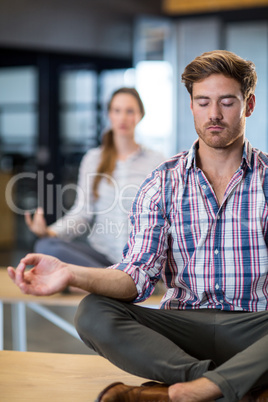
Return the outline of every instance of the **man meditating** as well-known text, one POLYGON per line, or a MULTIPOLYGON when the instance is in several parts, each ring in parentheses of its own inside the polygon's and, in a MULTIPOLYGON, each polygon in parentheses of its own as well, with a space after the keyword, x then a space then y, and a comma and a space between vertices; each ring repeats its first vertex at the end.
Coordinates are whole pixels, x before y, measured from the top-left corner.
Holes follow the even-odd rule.
POLYGON ((103 402, 122 401, 222 401, 257 400, 258 394, 268 386, 268 155, 252 147, 245 137, 245 120, 253 113, 255 105, 255 89, 257 78, 254 64, 230 52, 219 50, 205 53, 195 59, 185 68, 182 79, 190 95, 190 104, 198 138, 189 151, 180 153, 159 166, 142 184, 133 203, 130 215, 132 230, 128 243, 124 248, 122 261, 103 270, 66 264, 54 258, 40 254, 30 254, 22 259, 16 270, 8 268, 9 275, 25 294, 48 295, 73 285, 91 293, 82 300, 76 315, 76 328, 84 343, 125 371, 154 381, 135 387, 120 383, 112 384, 100 393, 98 400, 103 402), (161 275, 168 289, 158 311, 136 305, 151 295, 161 275), (27 265, 33 265, 32 270, 25 270, 27 265))

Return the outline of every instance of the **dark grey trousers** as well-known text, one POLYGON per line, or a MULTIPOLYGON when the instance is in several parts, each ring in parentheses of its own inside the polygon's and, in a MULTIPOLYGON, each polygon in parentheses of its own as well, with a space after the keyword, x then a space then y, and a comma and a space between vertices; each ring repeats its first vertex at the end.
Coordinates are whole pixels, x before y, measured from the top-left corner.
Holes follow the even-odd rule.
POLYGON ((212 309, 190 310, 160 310, 147 308, 91 294, 85 297, 80 304, 75 319, 76 327, 79 334, 84 343, 122 369, 128 372, 138 376, 170 384, 192 380, 205 376, 218 385, 224 396, 220 401, 235 402, 242 398, 248 391, 260 386, 268 386, 268 311, 255 313, 239 312, 228 312, 212 309))
POLYGON ((81 266, 96 267, 106 267, 113 264, 105 256, 97 251, 87 243, 82 242, 78 241, 67 242, 58 238, 52 237, 48 237, 37 240, 34 247, 34 252, 53 256, 58 258, 64 262, 81 266))

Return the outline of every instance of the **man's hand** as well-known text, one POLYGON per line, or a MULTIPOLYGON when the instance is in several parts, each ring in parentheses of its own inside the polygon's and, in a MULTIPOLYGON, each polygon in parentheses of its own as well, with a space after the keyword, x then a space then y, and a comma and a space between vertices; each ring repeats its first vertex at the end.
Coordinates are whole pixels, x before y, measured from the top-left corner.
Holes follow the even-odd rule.
POLYGON ((20 288, 23 293, 41 296, 46 295, 50 295, 64 290, 69 284, 71 275, 69 270, 68 265, 53 257, 41 254, 29 254, 22 258, 17 268, 9 267, 7 268, 8 274, 15 284, 20 288), (27 265, 34 266, 30 270, 26 270, 27 265))
POLYGON ((23 293, 40 296, 45 296, 54 294, 63 291, 66 287, 70 286, 78 288, 90 293, 94 293, 124 301, 133 301, 137 296, 137 290, 133 279, 125 272, 115 269, 105 269, 89 267, 84 267, 65 263, 54 257, 42 254, 29 254, 22 258, 17 268, 9 267, 7 269, 10 277, 16 285, 20 288, 23 293), (28 266, 34 266, 30 269, 26 269, 28 266))

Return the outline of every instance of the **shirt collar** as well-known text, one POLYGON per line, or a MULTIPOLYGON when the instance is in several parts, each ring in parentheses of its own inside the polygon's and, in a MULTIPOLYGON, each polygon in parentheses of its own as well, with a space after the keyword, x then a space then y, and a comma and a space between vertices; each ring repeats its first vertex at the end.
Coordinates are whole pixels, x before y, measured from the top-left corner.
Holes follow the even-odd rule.
POLYGON ((248 140, 249 139, 245 139, 243 152, 242 159, 241 167, 243 163, 247 164, 248 168, 251 169, 252 169, 252 146, 248 140))
POLYGON ((186 169, 190 169, 192 166, 196 167, 196 152, 198 148, 198 138, 193 144, 189 150, 187 160, 186 169))
MULTIPOLYGON (((252 169, 252 161, 251 163, 252 157, 252 147, 248 140, 249 139, 245 139, 243 150, 241 165, 242 169, 245 165, 245 164, 250 168, 248 169, 252 169)), ((190 169, 192 166, 196 169, 196 154, 198 147, 198 138, 193 144, 190 149, 188 153, 186 168, 186 169, 190 169)))

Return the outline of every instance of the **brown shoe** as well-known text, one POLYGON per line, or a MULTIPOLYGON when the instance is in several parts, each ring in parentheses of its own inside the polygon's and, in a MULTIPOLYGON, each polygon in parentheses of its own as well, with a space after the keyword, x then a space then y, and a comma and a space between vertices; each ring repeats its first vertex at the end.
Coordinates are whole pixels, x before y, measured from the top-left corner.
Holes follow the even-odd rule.
POLYGON ((140 386, 129 386, 119 382, 108 385, 99 395, 96 402, 169 402, 168 391, 168 385, 153 382, 149 382, 144 384, 140 386))
POLYGON ((268 389, 264 390, 260 393, 258 395, 256 399, 256 402, 268 402, 268 389))
POLYGON ((243 402, 268 402, 268 389, 266 389, 266 390, 262 388, 263 389, 255 390, 246 394, 240 401, 243 402))

